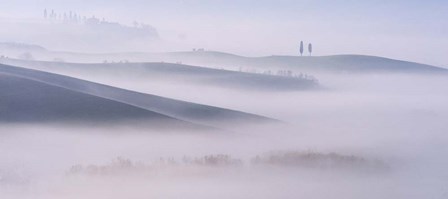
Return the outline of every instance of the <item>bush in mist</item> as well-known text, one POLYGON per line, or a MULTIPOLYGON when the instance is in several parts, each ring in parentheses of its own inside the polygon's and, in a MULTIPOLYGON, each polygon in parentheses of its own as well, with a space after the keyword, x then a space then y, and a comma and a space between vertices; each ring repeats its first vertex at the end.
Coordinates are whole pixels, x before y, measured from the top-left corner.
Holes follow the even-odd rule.
POLYGON ((86 166, 80 165, 75 165, 70 168, 67 174, 71 175, 75 174, 98 175, 106 175, 125 174, 136 173, 157 174, 172 169, 172 171, 176 171, 177 169, 212 168, 222 168, 235 167, 243 165, 242 160, 233 158, 228 155, 217 154, 219 155, 210 155, 199 157, 192 158, 185 156, 180 161, 173 158, 161 158, 148 164, 146 164, 139 162, 134 162, 129 159, 124 158, 120 157, 116 158, 109 163, 104 165, 90 165, 86 166))
POLYGON ((72 166, 68 172, 68 174, 77 174, 98 175, 103 175, 114 174, 133 171, 140 171, 144 169, 145 169, 145 165, 142 163, 137 163, 133 162, 129 159, 121 158, 123 157, 119 157, 114 159, 108 164, 104 165, 90 165, 86 166, 80 165, 76 165, 72 166))
MULTIPOLYGON (((277 70, 277 72, 269 70, 267 70, 259 72, 258 73, 256 69, 243 69, 241 66, 238 70, 239 72, 248 73, 258 74, 269 75, 274 75, 284 77, 295 78, 306 81, 310 81, 316 83, 318 83, 319 82, 317 78, 311 75, 303 73, 296 73, 291 70, 277 70)), ((220 69, 224 70, 226 69, 222 68, 220 69)))
POLYGON ((228 166, 238 166, 243 164, 242 160, 238 159, 234 159, 230 157, 232 156, 220 154, 218 155, 212 155, 206 156, 199 158, 195 158, 193 159, 186 157, 183 158, 183 162, 190 165, 192 164, 196 165, 211 166, 215 167, 228 166))
MULTIPOLYGON (((72 166, 67 174, 105 175, 130 174, 132 173, 137 174, 173 174, 177 173, 188 174, 199 174, 205 172, 215 172, 220 169, 226 169, 239 168, 244 166, 244 160, 233 158, 230 155, 218 154, 216 155, 210 155, 199 157, 189 157, 185 156, 179 160, 172 158, 161 158, 148 164, 138 162, 134 162, 129 159, 119 157, 104 165, 90 165, 86 166, 78 165, 72 166)), ((326 153, 306 152, 293 151, 291 152, 282 152, 272 153, 268 155, 258 156, 251 158, 248 165, 246 165, 249 170, 259 166, 273 166, 289 168, 323 169, 326 170, 338 170, 342 169, 350 171, 377 171, 389 169, 383 162, 376 160, 368 160, 364 158, 351 155, 343 155, 335 153, 326 153)))
POLYGON ((281 166, 302 168, 321 169, 346 169, 350 170, 365 169, 386 169, 387 167, 383 162, 376 160, 368 160, 364 158, 351 155, 343 155, 335 153, 330 153, 304 152, 300 152, 297 151, 293 152, 280 152, 274 153, 267 155, 261 156, 257 156, 250 161, 254 165, 266 165, 281 166))

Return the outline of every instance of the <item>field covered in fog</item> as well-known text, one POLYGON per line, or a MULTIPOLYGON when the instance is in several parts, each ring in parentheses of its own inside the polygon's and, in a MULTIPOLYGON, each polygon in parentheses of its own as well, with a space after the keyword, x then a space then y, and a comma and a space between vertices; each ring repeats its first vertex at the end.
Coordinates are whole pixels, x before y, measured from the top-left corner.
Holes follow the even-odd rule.
MULTIPOLYGON (((49 123, 20 121, 11 122, 1 121, 1 194, 8 198, 78 198, 82 197, 93 198, 151 197, 162 198, 192 197, 197 198, 245 198, 249 197, 268 198, 292 198, 307 196, 314 198, 342 197, 355 198, 418 198, 430 195, 439 198, 446 197, 447 163, 441 156, 448 154, 446 138, 448 111, 446 90, 447 76, 443 74, 387 73, 348 73, 340 74, 318 73, 313 74, 319 81, 319 90, 283 90, 235 88, 217 84, 203 85, 192 77, 181 80, 175 77, 165 80, 163 74, 153 81, 144 80, 146 76, 154 75, 151 70, 136 79, 124 78, 134 73, 115 78, 114 72, 93 72, 101 75, 87 75, 88 66, 79 65, 82 69, 76 70, 78 65, 61 64, 62 68, 57 68, 58 63, 47 63, 50 67, 38 63, 28 62, 26 67, 59 73, 91 81, 123 88, 132 91, 98 85, 75 79, 6 66, 2 66, 2 73, 63 88, 68 92, 76 91, 101 99, 105 97, 119 103, 136 106, 144 110, 152 110, 191 122, 212 127, 215 123, 197 116, 189 116, 177 109, 166 112, 162 101, 155 103, 152 98, 146 99, 153 104, 146 105, 132 97, 146 97, 142 94, 135 95, 130 91, 158 95, 183 101, 225 108, 219 110, 236 110, 282 121, 278 124, 259 122, 251 123, 222 121, 217 130, 204 128, 200 130, 177 128, 168 120, 158 124, 153 124, 139 120, 134 121, 122 111, 120 116, 128 119, 114 122, 95 122, 88 125, 66 122, 49 123), (164 129, 154 128, 166 121, 164 129), (327 192, 315 191, 322 189, 327 192)), ((18 88, 21 92, 8 91, 9 95, 2 94, 2 105, 9 105, 10 111, 18 101, 4 101, 12 96, 31 99, 23 88, 18 88)), ((95 64, 94 67, 113 67, 115 71, 133 65, 124 63, 119 65, 95 64)), ((111 110, 103 105, 108 111, 103 115, 88 114, 93 121, 111 116, 111 110)), ((8 78, 2 78, 2 86, 9 88, 19 87, 18 80, 8 83, 8 78)), ((36 92, 49 92, 36 87, 32 89, 36 92)), ((200 76, 216 78, 206 72, 200 76)), ((65 100, 61 102, 66 106, 74 106, 65 100)), ((190 108, 189 114, 195 115, 195 108, 190 108)), ((100 113, 93 106, 89 111, 100 113)), ((281 77, 271 83, 282 82, 281 77)), ((77 106, 78 111, 86 112, 77 106)), ((5 115, 1 118, 12 118, 5 115)))
POLYGON ((113 1, 93 0, 89 3, 72 0, 63 1, 45 0, 31 4, 29 0, 18 0, 0 5, 0 199, 141 199, 146 198, 181 199, 295 199, 299 198, 322 199, 393 199, 448 198, 448 83, 448 70, 443 52, 447 49, 446 22, 440 20, 448 7, 445 3, 387 2, 380 3, 329 1, 176 1, 113 1))

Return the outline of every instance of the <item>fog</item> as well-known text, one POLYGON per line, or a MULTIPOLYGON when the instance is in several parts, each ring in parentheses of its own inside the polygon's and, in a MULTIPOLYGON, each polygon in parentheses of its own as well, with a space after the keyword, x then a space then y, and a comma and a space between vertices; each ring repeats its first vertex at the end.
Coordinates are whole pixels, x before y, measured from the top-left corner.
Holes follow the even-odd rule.
POLYGON ((446 119, 448 115, 446 76, 384 75, 346 75, 324 76, 326 89, 314 91, 291 92, 240 91, 234 89, 184 86, 179 93, 169 86, 138 87, 139 82, 109 82, 129 89, 259 114, 279 119, 289 124, 279 126, 265 126, 245 127, 231 133, 186 133, 180 130, 167 134, 135 126, 120 125, 87 127, 72 125, 1 125, 1 198, 143 198, 147 197, 166 198, 245 198, 249 197, 270 198, 295 198, 299 197, 320 198, 336 197, 353 198, 420 198, 425 197, 446 198, 447 162, 443 157, 447 155, 446 119), (387 169, 360 170, 355 166, 343 169, 336 166, 328 168, 274 165, 258 166, 250 162, 254 157, 282 151, 287 152, 337 153, 343 155, 359 157, 371 161, 380 161, 387 169), (120 156, 135 163, 151 165, 163 158, 181 162, 184 156, 195 158, 218 154, 224 154, 243 161, 243 166, 174 165, 164 164, 159 167, 149 166, 145 169, 118 166, 111 162, 120 156), (70 168, 75 165, 95 165, 116 168, 106 173, 94 174, 90 173, 70 174, 70 168))
POLYGON ((258 198, 263 199, 292 198, 351 198, 408 198, 448 198, 448 134, 448 75, 446 13, 447 3, 439 1, 314 1, 303 0, 297 1, 211 1, 195 0, 145 1, 141 0, 119 1, 93 0, 89 2, 45 0, 38 1, 16 0, 1 3, 0 10, 0 199, 60 199, 176 198, 191 199, 258 198), (302 57, 299 53, 300 40, 306 44, 302 57))

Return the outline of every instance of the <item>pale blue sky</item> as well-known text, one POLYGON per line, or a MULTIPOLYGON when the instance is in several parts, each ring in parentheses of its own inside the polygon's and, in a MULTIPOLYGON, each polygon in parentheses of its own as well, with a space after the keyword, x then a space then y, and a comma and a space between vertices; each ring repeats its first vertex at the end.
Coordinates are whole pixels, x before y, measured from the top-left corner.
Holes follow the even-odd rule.
POLYGON ((151 24, 159 29, 164 39, 171 41, 179 46, 177 50, 187 49, 194 46, 237 53, 247 55, 296 54, 297 43, 301 40, 314 43, 316 55, 343 54, 351 53, 376 55, 409 60, 439 65, 448 66, 448 56, 445 55, 448 50, 448 1, 436 0, 371 0, 367 1, 353 0, 194 0, 90 0, 89 2, 76 0, 16 0, 2 2, 0 17, 6 18, 23 17, 39 17, 43 8, 52 8, 63 11, 73 10, 86 15, 94 15, 129 24, 134 20, 151 24), (184 40, 180 40, 177 36, 182 34, 186 36, 184 40))

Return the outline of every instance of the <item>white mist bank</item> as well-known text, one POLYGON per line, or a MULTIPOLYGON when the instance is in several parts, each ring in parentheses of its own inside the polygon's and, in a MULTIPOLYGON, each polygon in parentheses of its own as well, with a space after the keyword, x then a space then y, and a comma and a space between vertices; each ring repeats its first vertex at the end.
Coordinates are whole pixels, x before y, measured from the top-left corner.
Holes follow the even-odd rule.
MULTIPOLYGON (((405 147, 396 141, 394 147, 370 148, 364 142, 363 146, 354 146, 353 139, 344 139, 345 146, 340 145, 343 139, 326 138, 317 135, 313 137, 301 135, 301 133, 291 134, 280 132, 249 132, 244 135, 211 135, 177 134, 165 135, 132 128, 108 128, 88 129, 77 127, 46 127, 32 126, 28 128, 22 127, 2 127, 2 138, 0 143, 1 166, 0 196, 15 199, 30 198, 120 198, 124 197, 203 198, 242 198, 247 197, 276 198, 281 197, 290 198, 307 196, 313 198, 341 197, 354 198, 390 198, 401 197, 418 198, 428 196, 444 197, 446 174, 444 169, 447 163, 440 158, 447 153, 439 149, 437 154, 429 143, 422 143, 418 146, 405 147), (340 154, 355 155, 362 158, 384 161, 391 168, 385 172, 364 172, 363 170, 315 169, 269 166, 250 166, 249 160, 257 155, 262 155, 267 152, 284 150, 315 151, 325 153, 335 152, 340 154), (235 158, 244 159, 244 165, 233 167, 184 167, 180 166, 162 167, 160 171, 152 172, 126 170, 98 175, 71 175, 67 173, 73 165, 108 165, 110 161, 117 157, 124 157, 142 163, 157 161, 161 158, 181 160, 184 156, 199 157, 211 154, 228 154, 235 158), (415 153, 408 148, 413 148, 421 153, 415 153), (324 194, 321 189, 327 190, 324 194)), ((364 133, 364 138, 377 141, 372 134, 369 138, 364 133)))
POLYGON ((179 132, 167 134, 151 131, 133 126, 87 128, 78 126, 4 125, 0 126, 0 148, 1 172, 10 174, 2 180, 0 195, 7 198, 20 199, 29 197, 38 198, 118 198, 126 197, 193 198, 245 198, 249 197, 268 198, 295 198, 299 197, 320 198, 420 198, 425 197, 442 198, 446 196, 447 167, 448 163, 444 158, 448 153, 446 117, 448 113, 447 79, 442 76, 381 75, 369 76, 354 76, 347 75, 326 77, 322 83, 327 86, 326 90, 307 92, 247 92, 224 89, 212 89, 205 87, 182 86, 180 91, 173 86, 147 86, 137 82, 124 82, 109 80, 103 83, 119 85, 129 89, 256 113, 280 119, 289 123, 285 126, 244 128, 228 134, 204 133, 199 134, 179 132), (151 177, 128 176, 84 177, 67 177, 66 173, 72 165, 103 165, 118 157, 128 158, 134 161, 149 162, 163 158, 199 157, 212 154, 225 154, 247 161, 254 156, 274 151, 311 151, 322 153, 335 153, 385 161, 390 168, 389 172, 377 174, 332 170, 324 172, 299 169, 257 168, 247 167, 209 171, 200 169, 192 176, 173 176, 168 173, 151 177), (25 179, 7 183, 5 179, 25 179))

